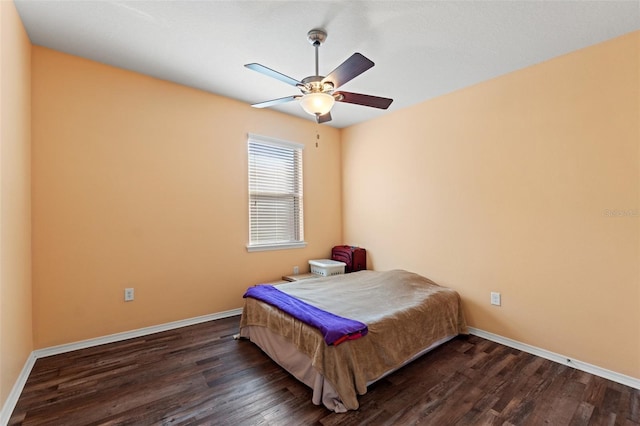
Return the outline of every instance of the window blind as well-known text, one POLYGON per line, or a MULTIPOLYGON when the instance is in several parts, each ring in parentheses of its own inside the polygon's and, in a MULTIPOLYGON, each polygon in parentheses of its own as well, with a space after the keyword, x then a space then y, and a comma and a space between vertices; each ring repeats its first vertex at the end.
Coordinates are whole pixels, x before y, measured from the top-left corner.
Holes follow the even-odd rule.
POLYGON ((291 247, 303 243, 303 193, 302 170, 302 153, 303 145, 261 136, 250 134, 248 140, 249 202, 249 248, 267 249, 291 247))

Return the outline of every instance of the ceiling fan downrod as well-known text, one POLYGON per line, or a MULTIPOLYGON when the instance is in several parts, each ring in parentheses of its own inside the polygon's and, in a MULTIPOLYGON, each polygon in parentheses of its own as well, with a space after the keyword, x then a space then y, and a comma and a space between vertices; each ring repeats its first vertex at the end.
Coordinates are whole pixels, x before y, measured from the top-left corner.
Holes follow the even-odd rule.
POLYGON ((315 76, 318 77, 319 75, 319 48, 324 41, 326 40, 327 34, 323 29, 313 29, 308 32, 307 36, 309 41, 315 48, 315 76))

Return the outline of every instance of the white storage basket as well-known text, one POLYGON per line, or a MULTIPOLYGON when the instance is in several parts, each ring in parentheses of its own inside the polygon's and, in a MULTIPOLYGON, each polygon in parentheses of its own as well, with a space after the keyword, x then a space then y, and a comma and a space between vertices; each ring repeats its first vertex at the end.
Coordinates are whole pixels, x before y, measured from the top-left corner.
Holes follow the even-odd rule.
POLYGON ((339 275, 344 274, 346 264, 343 262, 336 261, 329 259, 319 259, 315 260, 309 260, 310 269, 311 273, 326 277, 327 276, 339 275))

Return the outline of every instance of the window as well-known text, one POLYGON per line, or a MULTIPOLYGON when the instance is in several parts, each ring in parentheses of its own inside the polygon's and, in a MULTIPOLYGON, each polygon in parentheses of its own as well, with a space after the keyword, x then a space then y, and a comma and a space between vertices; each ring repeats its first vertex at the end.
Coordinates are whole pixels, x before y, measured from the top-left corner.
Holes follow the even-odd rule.
POLYGON ((248 141, 249 203, 249 243, 247 247, 249 251, 281 249, 306 246, 303 234, 303 195, 302 172, 302 153, 303 145, 252 134, 249 134, 248 141))

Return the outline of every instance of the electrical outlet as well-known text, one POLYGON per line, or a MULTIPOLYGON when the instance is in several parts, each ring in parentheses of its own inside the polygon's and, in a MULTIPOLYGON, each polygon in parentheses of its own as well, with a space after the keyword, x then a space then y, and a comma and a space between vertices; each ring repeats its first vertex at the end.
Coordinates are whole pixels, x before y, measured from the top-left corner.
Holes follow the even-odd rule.
POLYGON ((294 266, 293 269, 293 273, 294 275, 298 275, 299 273, 299 268, 298 266, 294 266))
POLYGON ((134 300, 134 288, 125 288, 124 293, 124 298, 125 302, 132 301, 134 300))
POLYGON ((501 294, 498 292, 491 292, 491 303, 492 305, 501 306, 501 294))

